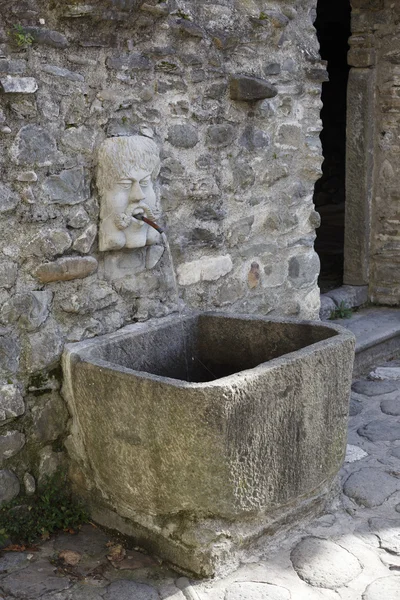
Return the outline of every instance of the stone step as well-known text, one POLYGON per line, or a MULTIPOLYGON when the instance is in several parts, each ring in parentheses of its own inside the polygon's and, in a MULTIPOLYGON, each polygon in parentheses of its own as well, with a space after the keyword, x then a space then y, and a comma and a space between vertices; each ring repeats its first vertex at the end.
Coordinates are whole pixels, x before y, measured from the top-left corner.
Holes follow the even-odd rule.
POLYGON ((379 361, 385 360, 389 360, 395 357, 400 357, 400 308, 373 307, 362 309, 352 315, 351 319, 337 319, 331 322, 337 323, 353 332, 356 338, 356 354, 354 368, 354 376, 358 376, 366 372, 379 361))

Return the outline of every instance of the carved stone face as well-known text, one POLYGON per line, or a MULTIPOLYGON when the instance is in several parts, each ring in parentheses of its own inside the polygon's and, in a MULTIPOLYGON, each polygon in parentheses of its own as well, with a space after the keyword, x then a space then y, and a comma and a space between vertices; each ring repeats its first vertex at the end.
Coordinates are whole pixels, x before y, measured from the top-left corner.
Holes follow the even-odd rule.
POLYGON ((135 219, 135 215, 141 214, 151 219, 156 218, 158 210, 157 199, 153 186, 153 178, 158 174, 159 166, 159 159, 158 150, 154 142, 147 138, 139 136, 111 138, 101 144, 99 152, 98 176, 97 183, 101 197, 100 218, 100 232, 99 247, 100 251, 128 248, 137 248, 156 243, 159 239, 159 234, 142 221, 135 219))

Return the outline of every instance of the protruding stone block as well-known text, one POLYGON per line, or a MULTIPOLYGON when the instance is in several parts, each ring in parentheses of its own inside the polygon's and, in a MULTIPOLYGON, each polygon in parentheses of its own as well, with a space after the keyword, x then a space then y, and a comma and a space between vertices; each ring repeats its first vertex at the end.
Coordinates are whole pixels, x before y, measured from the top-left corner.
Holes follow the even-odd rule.
POLYGON ((274 86, 264 79, 246 75, 236 75, 231 77, 230 82, 230 97, 234 100, 245 101, 249 102, 273 97, 277 95, 278 91, 274 86))
POLYGON ((43 187, 48 194, 52 202, 64 205, 72 205, 84 201, 90 197, 90 189, 86 179, 84 170, 81 166, 76 168, 65 170, 58 175, 52 175, 47 178, 43 186, 43 187))
POLYGON ((4 93, 15 93, 30 94, 35 93, 38 87, 36 80, 32 77, 17 77, 7 76, 1 78, 0 82, 3 88, 4 93))
POLYGON ((226 256, 212 257, 207 257, 179 265, 177 269, 178 281, 180 285, 188 286, 203 281, 215 281, 224 276, 232 270, 233 266, 231 256, 227 255, 226 256))
POLYGON ((50 165, 54 160, 57 155, 57 149, 55 139, 43 128, 37 125, 26 125, 19 130, 14 144, 11 151, 12 156, 18 164, 36 164, 40 166, 50 165))
POLYGON ((65 281, 84 278, 89 276, 97 270, 98 264, 96 259, 92 257, 65 257, 50 263, 46 263, 42 265, 36 270, 35 275, 40 282, 47 283, 54 281, 65 281))
POLYGON ((0 214, 8 212, 14 210, 18 204, 19 200, 18 195, 13 192, 6 184, 0 183, 0 214))
POLYGON ((59 67, 55 65, 42 65, 42 71, 46 72, 46 73, 72 81, 76 81, 83 82, 84 78, 81 74, 71 71, 65 68, 59 67))
POLYGON ((169 128, 168 135, 168 142, 172 145, 176 147, 183 148, 192 148, 198 143, 199 139, 198 132, 196 128, 192 125, 188 124, 183 124, 181 125, 174 125, 169 128))
POLYGON ((19 481, 17 477, 12 471, 8 470, 0 470, 0 506, 5 503, 9 502, 15 498, 19 494, 20 488, 19 481))
POLYGON ((0 386, 0 421, 2 421, 20 416, 25 413, 25 407, 22 395, 19 389, 14 384, 5 384, 0 386))
POLYGON ((5 460, 15 455, 22 449, 25 444, 25 435, 19 431, 15 430, 16 431, 7 431, 4 435, 0 435, 0 463, 5 460))
POLYGON ((89 253, 91 249, 97 234, 97 228, 95 224, 91 224, 83 231, 81 235, 76 238, 73 244, 73 249, 83 254, 89 253))
POLYGON ((58 31, 50 30, 46 28, 31 26, 24 26, 23 29, 25 33, 31 35, 33 38, 33 43, 37 44, 50 46, 56 48, 65 48, 69 45, 66 36, 58 31))

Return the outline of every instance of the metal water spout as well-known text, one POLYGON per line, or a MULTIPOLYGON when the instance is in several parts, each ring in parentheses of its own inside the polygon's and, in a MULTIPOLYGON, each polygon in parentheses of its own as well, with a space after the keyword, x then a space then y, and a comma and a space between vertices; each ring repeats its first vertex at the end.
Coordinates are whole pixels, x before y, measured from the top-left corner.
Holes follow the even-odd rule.
POLYGON ((148 218, 143 214, 136 214, 135 213, 134 218, 140 220, 144 222, 153 228, 159 233, 162 234, 164 233, 164 229, 157 224, 153 221, 148 218))

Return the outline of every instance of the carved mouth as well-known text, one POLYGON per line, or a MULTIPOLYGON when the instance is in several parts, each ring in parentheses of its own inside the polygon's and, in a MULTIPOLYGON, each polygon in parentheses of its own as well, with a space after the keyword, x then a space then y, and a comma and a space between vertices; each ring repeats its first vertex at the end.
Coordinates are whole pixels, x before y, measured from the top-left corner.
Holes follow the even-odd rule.
POLYGON ((137 215, 141 215, 145 216, 146 214, 143 208, 137 208, 132 212, 132 216, 135 217, 137 215))

